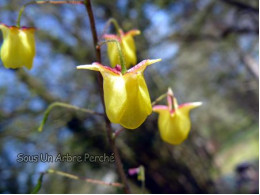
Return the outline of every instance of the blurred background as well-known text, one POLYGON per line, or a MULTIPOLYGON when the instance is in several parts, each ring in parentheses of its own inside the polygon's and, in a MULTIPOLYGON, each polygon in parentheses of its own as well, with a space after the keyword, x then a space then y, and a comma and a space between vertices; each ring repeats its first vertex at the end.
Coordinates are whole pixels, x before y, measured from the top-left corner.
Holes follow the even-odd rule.
MULTIPOLYGON (((137 50, 138 60, 160 58, 164 60, 147 68, 144 73, 152 101, 172 87, 179 102, 203 101, 203 106, 191 111, 192 128, 187 140, 179 146, 168 145, 161 140, 157 126, 158 115, 154 113, 149 116, 142 126, 133 131, 126 130, 117 137, 117 145, 120 151, 125 170, 144 165, 146 177, 145 193, 258 193, 259 155, 258 109, 259 105, 259 75, 258 71, 259 49, 258 30, 259 2, 255 0, 169 0, 161 1, 141 0, 137 1, 123 0, 92 0, 99 36, 110 17, 114 17, 125 31, 139 28, 143 34, 135 37, 137 50)), ((36 34, 37 52, 32 70, 21 69, 16 71, 7 69, 0 63, 0 193, 30 193, 37 182, 40 173, 50 168, 85 177, 111 182, 120 182, 114 163, 85 162, 21 163, 17 162, 17 155, 21 153, 29 155, 49 154, 55 156, 59 154, 83 155, 87 153, 94 155, 112 154, 106 137, 105 124, 101 117, 62 108, 55 108, 50 115, 41 134, 37 131, 45 110, 53 101, 60 101, 101 112, 102 107, 96 82, 96 72, 75 69, 78 64, 91 64, 95 59, 90 27, 85 7, 81 5, 34 5, 27 7, 22 18, 22 26, 33 26, 37 28, 36 34)), ((43 179, 41 193, 121 193, 123 189, 90 184, 47 173, 43 179)), ((0 22, 14 26, 19 9, 27 0, 0 0, 0 22)), ((141 185, 136 176, 127 175, 133 193, 141 193, 141 185)), ((102 47, 102 63, 109 65, 105 47, 102 47)), ((114 130, 119 129, 120 125, 113 125, 114 130)), ((111 26, 109 33, 115 32, 111 26)), ((159 104, 166 104, 165 99, 159 104)))

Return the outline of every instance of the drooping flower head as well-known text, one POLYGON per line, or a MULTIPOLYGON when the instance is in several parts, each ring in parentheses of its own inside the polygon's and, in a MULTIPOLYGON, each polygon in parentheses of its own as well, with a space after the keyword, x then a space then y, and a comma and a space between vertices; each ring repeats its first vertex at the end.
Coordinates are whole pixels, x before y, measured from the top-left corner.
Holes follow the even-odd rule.
POLYGON ((111 68, 98 63, 94 63, 91 65, 82 65, 77 67, 77 69, 87 69, 91 70, 98 71, 102 74, 103 78, 104 97, 106 113, 108 117, 111 122, 120 124, 124 127, 130 129, 135 129, 140 126, 151 113, 152 109, 149 93, 143 76, 143 72, 147 66, 160 61, 160 59, 156 60, 145 60, 130 69, 124 74, 121 73, 121 68, 119 65, 115 68, 111 68))
POLYGON ((23 27, 19 28, 15 26, 9 26, 2 24, 0 24, 0 29, 2 30, 3 36, 3 43, 1 49, 1 59, 3 63, 3 65, 7 68, 14 68, 12 69, 19 68, 23 66, 24 66, 29 69, 32 69, 33 59, 35 55, 35 41, 34 36, 35 28, 23 27))
MULTIPOLYGON (((105 34, 104 37, 107 40, 118 40, 122 49, 123 55, 125 59, 126 63, 126 68, 128 68, 131 66, 136 64, 137 63, 136 50, 135 43, 133 37, 133 36, 141 34, 139 30, 132 30, 125 33, 120 29, 119 32, 120 35, 110 34, 105 34)), ((117 47, 115 43, 108 43, 108 48, 107 50, 111 66, 114 67, 118 64, 120 64, 120 61, 117 47)))
POLYGON ((171 89, 168 89, 167 99, 168 101, 168 106, 164 105, 157 105, 153 107, 153 111, 159 113, 159 115, 158 124, 161 137, 165 142, 176 145, 182 143, 187 137, 191 127, 191 124, 189 114, 190 110, 202 105, 202 102, 196 102, 186 103, 179 105, 178 104, 176 98, 175 98, 171 89))

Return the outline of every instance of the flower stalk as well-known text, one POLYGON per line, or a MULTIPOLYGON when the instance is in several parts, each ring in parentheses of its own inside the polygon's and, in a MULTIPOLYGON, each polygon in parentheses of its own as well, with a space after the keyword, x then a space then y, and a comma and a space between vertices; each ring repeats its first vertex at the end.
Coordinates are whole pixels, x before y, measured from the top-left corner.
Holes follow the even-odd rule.
POLYGON ((163 99, 167 96, 167 92, 161 95, 150 104, 153 106, 163 99))
POLYGON ((105 31, 111 23, 113 24, 118 35, 120 35, 120 29, 121 29, 116 19, 112 18, 110 18, 107 23, 105 27, 105 31))
MULTIPOLYGON (((113 133, 112 129, 111 124, 106 114, 105 113, 105 118, 107 133, 108 139, 114 153, 115 157, 115 161, 118 172, 121 179, 123 183, 125 193, 131 193, 127 180, 126 176, 124 172, 123 167, 119 154, 118 150, 115 144, 115 140, 113 137, 113 133)), ((85 2, 85 6, 88 14, 91 27, 92 37, 93 37, 93 41, 95 48, 96 58, 97 62, 101 63, 101 58, 100 47, 96 47, 98 44, 98 38, 95 23, 93 12, 91 4, 91 0, 86 0, 85 2)), ((105 110, 104 98, 103 89, 103 79, 101 74, 99 72, 98 74, 98 78, 99 84, 100 94, 102 101, 104 112, 105 110)))

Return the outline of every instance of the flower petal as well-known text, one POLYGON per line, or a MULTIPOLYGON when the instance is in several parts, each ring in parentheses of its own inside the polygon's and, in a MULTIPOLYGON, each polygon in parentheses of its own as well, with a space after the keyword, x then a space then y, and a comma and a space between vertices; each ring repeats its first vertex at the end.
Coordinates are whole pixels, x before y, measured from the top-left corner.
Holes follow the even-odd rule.
POLYGON ((200 106, 204 103, 200 102, 189 102, 191 103, 186 103, 179 105, 178 110, 179 110, 183 113, 187 115, 189 114, 190 110, 191 110, 200 106))
POLYGON ((121 72, 120 72, 115 69, 111 68, 107 66, 105 66, 99 63, 91 63, 93 64, 85 65, 81 65, 77 66, 77 69, 86 69, 90 70, 97 71, 101 72, 101 74, 107 72, 114 75, 121 75, 121 72))
POLYGON ((144 60, 139 63, 130 69, 128 70, 126 74, 129 73, 135 73, 140 72, 142 73, 148 65, 150 65, 157 62, 161 61, 161 59, 155 59, 153 60, 144 60))
POLYGON ((159 113, 162 111, 166 111, 164 110, 168 111, 169 111, 169 110, 168 106, 164 105, 155 105, 157 106, 153 106, 153 111, 159 113))
POLYGON ((105 34, 104 33, 103 38, 107 40, 113 39, 117 39, 116 40, 120 41, 120 37, 116 36, 118 35, 110 34, 105 34))
POLYGON ((131 30, 124 34, 124 36, 135 36, 141 34, 141 31, 136 29, 132 29, 134 30, 131 30))
POLYGON ((104 73, 102 74, 104 81, 103 80, 104 95, 104 99, 105 103, 106 113, 110 121, 114 123, 120 123, 120 121, 124 112, 126 106, 127 100, 127 94, 125 85, 125 81, 122 75, 115 75, 107 73, 108 74, 104 73))
POLYGON ((123 53, 124 57, 125 55, 126 68, 128 68, 132 65, 135 65, 137 63, 136 50, 135 43, 133 38, 131 34, 127 35, 123 37, 122 37, 121 41, 121 45, 123 53))
POLYGON ((187 137, 191 127, 189 116, 177 113, 172 116, 169 111, 165 111, 160 113, 158 121, 161 138, 166 142, 172 144, 176 145, 182 143, 187 137))
POLYGON ((126 88, 127 96, 127 103, 125 104, 125 108, 122 110, 124 111, 122 116, 120 120, 120 124, 126 128, 131 129, 135 129, 141 125, 152 111, 151 102, 148 90, 143 76, 141 72, 136 74, 132 74, 124 75, 126 88))

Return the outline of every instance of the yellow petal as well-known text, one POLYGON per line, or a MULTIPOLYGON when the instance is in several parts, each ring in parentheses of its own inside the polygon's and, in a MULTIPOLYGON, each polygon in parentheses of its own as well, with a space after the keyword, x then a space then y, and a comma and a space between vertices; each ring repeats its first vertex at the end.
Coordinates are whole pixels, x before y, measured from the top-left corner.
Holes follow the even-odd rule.
POLYGON ((152 111, 151 103, 149 93, 143 76, 141 72, 136 74, 130 74, 124 75, 126 90, 127 96, 126 100, 126 104, 124 105, 123 114, 120 120, 120 124, 124 127, 130 129, 135 129, 141 125, 144 122, 148 115, 150 115, 152 111))
POLYGON ((174 145, 182 143, 187 137, 191 127, 189 116, 185 115, 184 115, 181 113, 176 113, 172 116, 169 111, 163 110, 165 111, 161 111, 158 121, 160 134, 162 139, 166 142, 174 145))
POLYGON ((130 33, 129 35, 123 37, 122 40, 121 45, 124 57, 125 57, 125 60, 126 68, 129 68, 131 65, 135 65, 137 61, 136 52, 136 50, 135 43, 133 38, 130 33))
MULTIPOLYGON (((121 65, 120 61, 120 57, 118 53, 118 49, 116 43, 112 42, 108 42, 110 43, 107 43, 107 51, 111 66, 111 67, 115 67, 117 64, 120 65, 121 65)), ((122 46, 121 47, 122 49, 122 46)))
POLYGON ((3 44, 1 50, 1 58, 5 67, 8 68, 19 68, 23 66, 27 67, 28 69, 32 69, 33 59, 35 55, 35 42, 34 35, 35 29, 33 28, 26 28, 8 27, 2 24, 0 24, 0 29, 2 30, 4 39, 3 44))
POLYGON ((120 123, 120 120, 124 112, 125 105, 126 103, 127 93, 125 87, 125 80, 122 74, 114 69, 109 68, 111 67, 104 66, 98 63, 94 63, 91 65, 83 65, 77 66, 77 69, 87 69, 91 70, 98 71, 102 74, 103 80, 104 98, 106 113, 110 121, 114 123, 120 123))
POLYGON ((161 59, 156 59, 152 60, 144 60, 139 63, 130 69, 128 70, 126 74, 131 73, 131 74, 136 73, 143 73, 143 72, 146 68, 148 66, 157 62, 161 61, 161 59))
POLYGON ((127 102, 127 93, 125 85, 125 81, 122 75, 116 75, 106 74, 102 73, 104 81, 103 83, 104 93, 104 99, 105 103, 106 113, 110 121, 114 123, 120 123, 121 118, 124 113, 127 102))
POLYGON ((202 102, 194 102, 192 103, 188 103, 180 105, 172 114, 167 106, 154 106, 153 109, 154 111, 159 113, 159 115, 158 124, 161 137, 165 142, 176 145, 182 143, 187 137, 189 133, 191 126, 191 124, 189 114, 190 110, 202 105, 202 102))
POLYGON ((186 103, 179 106, 178 109, 179 111, 186 115, 188 115, 190 111, 191 110, 198 107, 202 105, 202 102, 193 102, 189 103, 186 103))
POLYGON ((155 105, 157 106, 153 106, 152 110, 155 112, 160 113, 166 110, 167 111, 169 111, 169 107, 165 105, 155 105))

